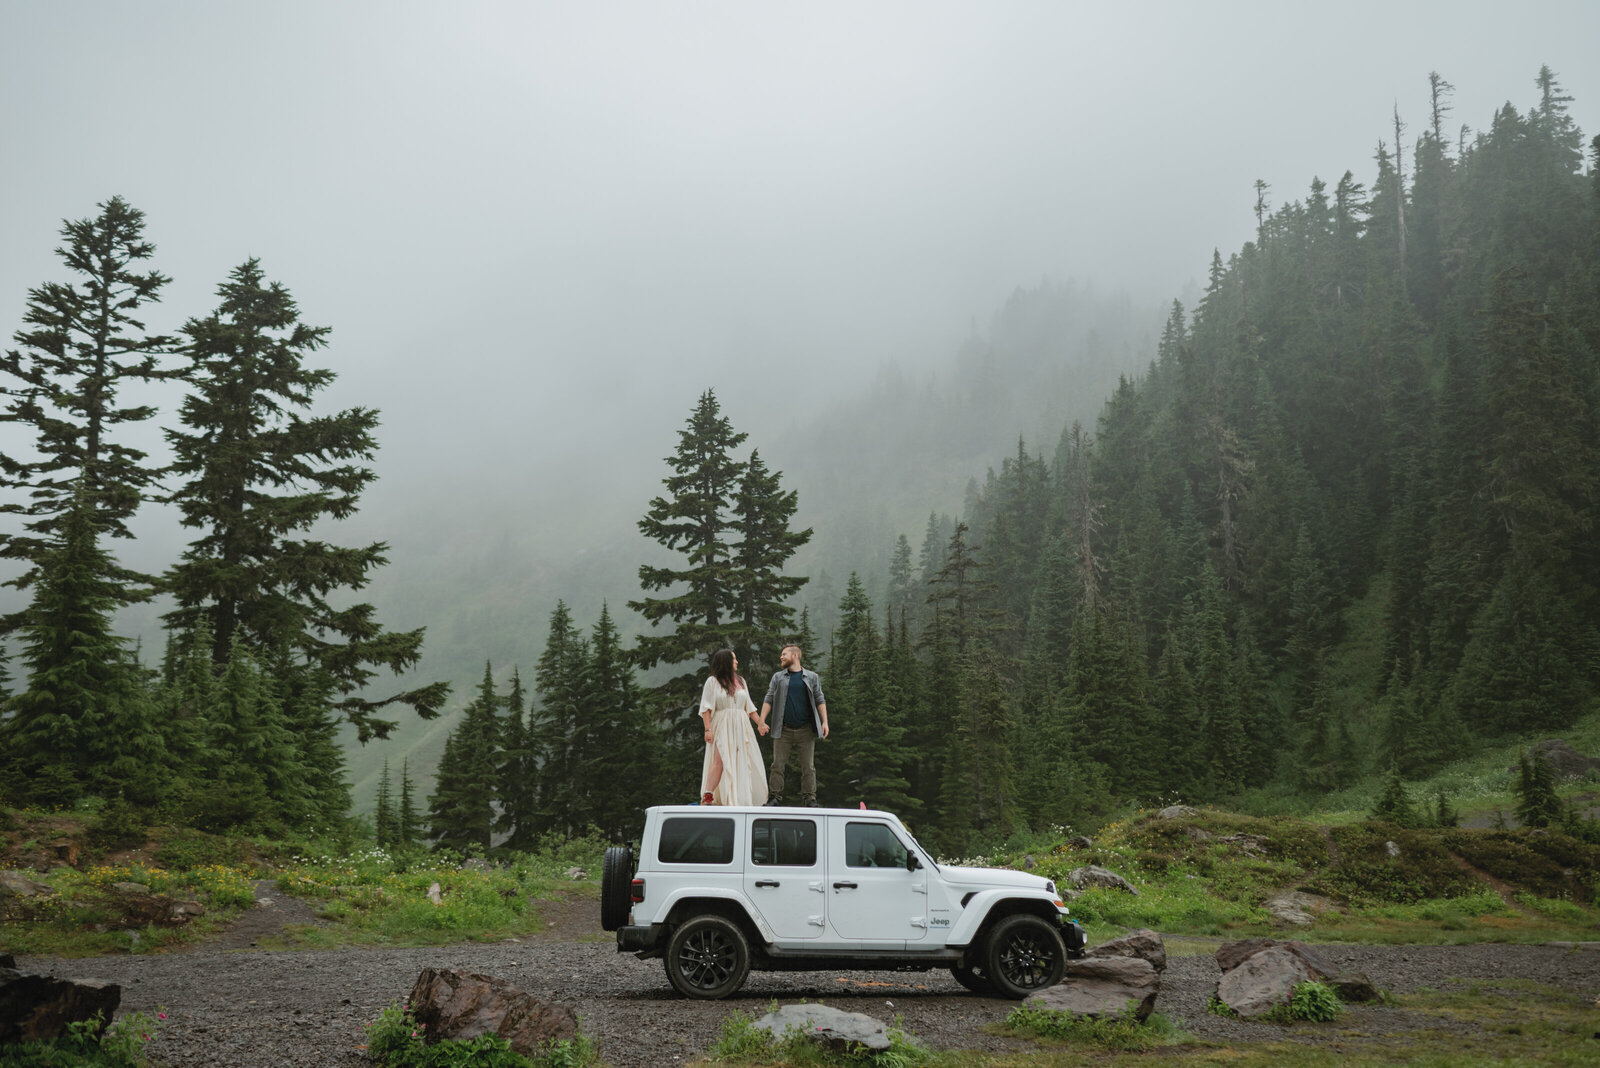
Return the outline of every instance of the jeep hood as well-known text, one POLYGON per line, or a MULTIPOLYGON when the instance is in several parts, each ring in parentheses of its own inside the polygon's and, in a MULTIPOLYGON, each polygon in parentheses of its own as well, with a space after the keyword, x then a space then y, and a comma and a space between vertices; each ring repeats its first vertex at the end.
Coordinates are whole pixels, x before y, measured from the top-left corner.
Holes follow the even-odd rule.
POLYGON ((974 890, 1017 888, 1042 892, 1046 890, 1047 880, 1040 876, 1008 869, 961 867, 941 864, 939 870, 945 881, 951 884, 974 890))

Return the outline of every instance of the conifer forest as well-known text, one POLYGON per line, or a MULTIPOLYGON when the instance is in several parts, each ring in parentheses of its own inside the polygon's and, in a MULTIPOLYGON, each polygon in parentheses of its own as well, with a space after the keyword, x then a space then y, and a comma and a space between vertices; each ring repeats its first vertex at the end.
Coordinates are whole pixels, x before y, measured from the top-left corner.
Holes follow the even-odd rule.
POLYGON ((660 551, 615 580, 594 618, 575 616, 576 591, 548 606, 536 663, 484 662, 477 678, 420 678, 425 629, 391 630, 362 593, 379 570, 428 566, 339 534, 376 478, 381 412, 323 403, 339 361, 328 327, 305 322, 288 285, 253 258, 239 263, 171 337, 144 327, 169 282, 141 209, 114 195, 62 225, 56 275, 33 288, 0 363, 0 555, 7 566, 0 686, 0 799, 47 807, 88 798, 208 830, 324 829, 371 807, 378 838, 483 853, 596 830, 619 841, 637 833, 643 807, 695 797, 703 745, 695 705, 711 651, 733 648, 759 707, 783 644, 796 641, 823 681, 833 734, 818 750, 822 803, 894 810, 934 848, 954 853, 1045 827, 1093 824, 1133 801, 1227 802, 1317 796, 1384 773, 1413 778, 1488 744, 1560 730, 1596 709, 1600 659, 1600 137, 1586 142, 1558 78, 1545 68, 1526 103, 1456 126, 1449 82, 1435 73, 1424 120, 1374 131, 1375 154, 1291 193, 1258 183, 1252 240, 1214 254, 1197 301, 1174 302, 1146 366, 1120 380, 1096 418, 991 459, 957 514, 936 500, 890 545, 831 544, 817 562, 795 488, 762 454, 760 426, 704 388, 677 433, 638 459, 660 469, 659 495, 638 505, 637 533, 660 551), (351 795, 348 746, 381 746, 400 716, 453 722, 436 768, 388 751, 377 798, 351 795), (142 574, 118 561, 136 512, 161 505, 187 545, 164 569, 142 574), (146 601, 161 605, 162 639, 118 632, 118 611, 146 601), (823 604, 798 559, 847 577, 823 604), (160 461, 143 444, 155 429, 167 446, 160 461))

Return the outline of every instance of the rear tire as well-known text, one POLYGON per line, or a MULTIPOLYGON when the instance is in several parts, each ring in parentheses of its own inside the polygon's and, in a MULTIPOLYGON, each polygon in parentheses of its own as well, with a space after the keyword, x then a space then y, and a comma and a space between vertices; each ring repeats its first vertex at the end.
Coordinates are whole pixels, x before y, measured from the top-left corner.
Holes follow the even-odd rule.
POLYGON ((999 996, 1019 1001, 1058 983, 1065 973, 1066 949, 1060 934, 1052 925, 1032 914, 1016 914, 1000 920, 990 933, 984 953, 984 974, 999 996))
POLYGON ((992 985, 988 980, 978 969, 969 967, 960 966, 951 968, 951 973, 954 979, 972 993, 984 996, 995 996, 995 991, 992 985))
POLYGON ((669 981, 684 996, 695 999, 712 1000, 729 997, 743 985, 750 969, 750 953, 747 940, 736 923, 719 915, 701 915, 690 919, 678 927, 669 938, 664 962, 669 981))
POLYGON ((631 909, 631 884, 633 872, 633 857, 631 848, 624 846, 612 846, 605 851, 603 862, 601 897, 601 919, 603 930, 611 932, 627 925, 631 909))

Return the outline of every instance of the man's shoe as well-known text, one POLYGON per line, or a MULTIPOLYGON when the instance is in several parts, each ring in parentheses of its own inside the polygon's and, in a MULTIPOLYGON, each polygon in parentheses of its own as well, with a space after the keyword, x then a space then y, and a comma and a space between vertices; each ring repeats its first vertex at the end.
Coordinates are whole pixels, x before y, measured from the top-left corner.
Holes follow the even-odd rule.
POLYGON ((780 806, 784 804, 781 795, 771 795, 765 805, 766 807, 780 806))
POLYGON ((818 803, 815 799, 804 801, 804 807, 813 808, 820 807, 818 803))

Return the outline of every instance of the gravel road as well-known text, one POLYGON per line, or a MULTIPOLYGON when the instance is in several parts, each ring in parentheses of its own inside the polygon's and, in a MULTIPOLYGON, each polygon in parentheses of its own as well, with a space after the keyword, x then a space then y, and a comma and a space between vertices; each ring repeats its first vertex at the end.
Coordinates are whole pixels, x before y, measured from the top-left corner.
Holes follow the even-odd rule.
MULTIPOLYGON (((937 1049, 1027 1050, 1028 1042, 984 1033, 982 1026, 1002 1020, 1014 1003, 971 995, 944 973, 752 973, 740 997, 713 1003, 684 1000, 668 987, 661 963, 618 953, 609 941, 556 940, 424 948, 265 952, 249 946, 255 935, 274 926, 275 916, 248 915, 234 931, 193 952, 81 960, 23 957, 17 963, 25 971, 120 982, 124 1011, 164 1009, 170 1016, 149 1051, 154 1066, 365 1066, 362 1026, 392 1001, 405 996, 424 967, 461 968, 505 978, 529 992, 571 1006, 606 1063, 620 1068, 662 1068, 701 1057, 718 1037, 723 1019, 738 1008, 759 1016, 771 1002, 817 1001, 890 1020, 899 1015, 908 1032, 937 1049)), ((1600 996, 1600 950, 1518 945, 1366 947, 1319 945, 1318 953, 1396 993, 1443 985, 1452 978, 1535 980, 1600 996)), ((1210 955, 1171 957, 1156 1008, 1193 1033, 1223 1042, 1294 1039, 1317 1041, 1316 1030, 1225 1020, 1205 1012, 1220 972, 1210 955)), ((1364 1031, 1401 1034, 1422 1024, 1401 1009, 1355 1008, 1364 1031)), ((294 910, 298 901, 264 907, 294 910)))

